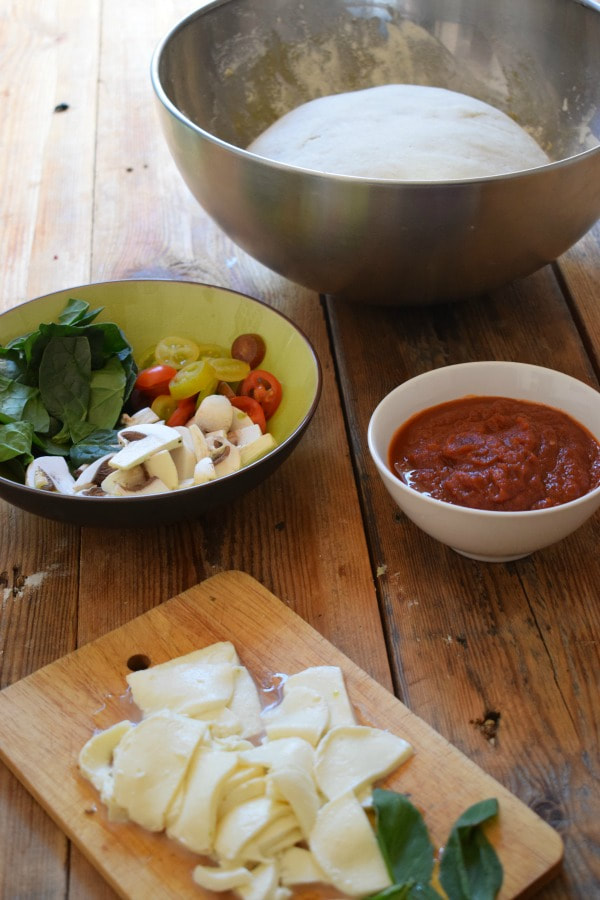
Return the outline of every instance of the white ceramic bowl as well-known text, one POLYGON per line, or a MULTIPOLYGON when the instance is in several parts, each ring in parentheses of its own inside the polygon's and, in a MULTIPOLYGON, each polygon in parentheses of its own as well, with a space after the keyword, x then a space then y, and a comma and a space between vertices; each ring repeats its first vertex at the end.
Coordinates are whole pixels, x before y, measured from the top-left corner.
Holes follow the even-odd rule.
POLYGON ((573 501, 546 509, 522 512, 490 511, 467 508, 434 499, 407 486, 393 473, 388 464, 388 449, 394 433, 411 416, 429 407, 468 395, 501 396, 542 403, 562 410, 587 428, 600 441, 600 392, 566 374, 543 367, 506 361, 484 361, 441 367, 411 379, 392 390, 379 404, 372 415, 368 430, 368 447, 386 488, 403 512, 426 533, 464 555, 481 561, 498 562, 518 559, 564 538, 585 522, 600 506, 600 487, 573 501))

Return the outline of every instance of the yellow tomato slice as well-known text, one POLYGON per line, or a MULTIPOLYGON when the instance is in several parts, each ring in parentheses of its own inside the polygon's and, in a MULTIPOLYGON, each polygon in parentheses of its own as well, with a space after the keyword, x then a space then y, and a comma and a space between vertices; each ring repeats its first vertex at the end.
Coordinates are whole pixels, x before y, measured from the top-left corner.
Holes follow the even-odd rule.
POLYGON ((162 420, 166 422, 177 408, 177 400, 170 395, 162 394, 155 398, 152 403, 151 406, 152 411, 162 420))
POLYGON ((216 381, 216 376, 211 363, 207 360, 199 360, 191 362, 179 369, 169 383, 169 389, 171 396, 177 400, 184 399, 195 395, 205 390, 216 381))
POLYGON ((171 366, 177 369, 181 369, 182 367, 199 359, 200 355, 200 348, 196 342, 188 338, 177 336, 169 336, 160 340, 156 346, 155 351, 155 358, 158 363, 171 366))
POLYGON ((214 358, 210 359, 210 363, 218 380, 229 383, 241 381, 250 373, 250 367, 247 362, 229 357, 223 357, 221 358, 214 358))

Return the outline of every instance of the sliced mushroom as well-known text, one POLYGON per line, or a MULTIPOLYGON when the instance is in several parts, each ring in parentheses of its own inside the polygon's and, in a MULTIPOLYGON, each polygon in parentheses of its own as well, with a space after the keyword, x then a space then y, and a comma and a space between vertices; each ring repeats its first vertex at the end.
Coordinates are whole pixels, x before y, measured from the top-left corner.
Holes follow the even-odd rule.
POLYGON ((135 429, 124 429, 120 431, 118 437, 120 442, 124 444, 123 449, 112 457, 110 465, 115 468, 127 469, 141 464, 154 454, 163 450, 170 450, 180 445, 183 441, 180 434, 177 430, 160 423, 136 426, 135 429))
POLYGON ((219 430, 230 431, 233 419, 233 408, 228 398, 219 394, 214 394, 206 397, 202 400, 192 420, 205 433, 219 430))
POLYGON ((114 454, 110 453, 103 456, 84 467, 74 482, 74 491, 77 492, 85 490, 87 491, 93 487, 100 486, 103 480, 109 475, 112 470, 109 465, 109 461, 114 454))
POLYGON ((69 494, 73 493, 75 481, 63 457, 59 456, 47 456, 34 459, 27 468, 25 482, 27 486, 47 491, 69 494))
POLYGON ((124 412, 120 419, 123 426, 134 426, 144 424, 156 423, 161 421, 158 415, 149 407, 145 407, 130 415, 124 412))
MULTIPOLYGON (((168 490, 175 490, 179 485, 179 477, 176 465, 169 451, 164 450, 150 456, 144 464, 144 467, 149 475, 159 478, 166 486, 168 490)), ((180 451, 183 448, 175 448, 180 451)))

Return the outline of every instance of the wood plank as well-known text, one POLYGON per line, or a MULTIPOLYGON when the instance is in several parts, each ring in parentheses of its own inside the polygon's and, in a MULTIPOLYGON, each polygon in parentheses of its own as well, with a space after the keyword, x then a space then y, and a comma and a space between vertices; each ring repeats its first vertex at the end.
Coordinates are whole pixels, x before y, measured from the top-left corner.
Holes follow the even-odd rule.
MULTIPOLYGON (((97 806, 97 793, 76 772, 77 751, 95 730, 121 720, 127 662, 132 654, 147 654, 153 664, 165 661, 216 641, 231 640, 258 685, 268 686, 274 673, 292 673, 314 665, 339 665, 360 721, 402 735, 414 747, 414 756, 384 782, 391 788, 408 793, 424 812, 434 846, 443 846, 454 821, 468 805, 493 795, 499 800, 499 818, 488 831, 505 869, 500 900, 528 892, 555 872, 562 855, 562 843, 556 832, 424 723, 256 581, 242 572, 221 573, 0 693, 0 707, 9 725, 0 737, 0 754, 121 895, 130 899, 154 896, 181 898, 214 896, 192 884, 190 873, 194 855, 179 852, 176 843, 134 826, 116 827, 97 806)), ((313 886, 295 891, 296 896, 317 899, 332 894, 313 886)))
MULTIPOLYGON (((3 208, 0 236, 0 310, 37 295, 88 280, 90 263, 96 84, 98 60, 98 0, 90 0, 83 9, 78 0, 47 0, 42 4, 28 0, 3 0, 0 12, 0 93, 3 105, 3 132, 0 144, 0 192, 3 208), (69 106, 63 112, 54 111, 61 102, 69 106)), ((9 684, 75 647, 75 637, 79 539, 76 529, 37 519, 0 502, 0 579, 3 593, 0 620, 0 684, 9 684)), ((3 897, 64 896, 66 891, 68 845, 63 835, 3 765, 0 770, 0 893, 3 897)))
POLYGON ((595 696, 600 679, 597 585, 600 581, 600 563, 597 552, 600 524, 597 516, 564 542, 515 563, 490 565, 468 561, 426 536, 400 514, 382 486, 366 449, 366 432, 371 411, 386 392, 405 379, 432 367, 478 359, 509 359, 554 366, 595 385, 594 371, 550 267, 481 301, 423 310, 365 309, 329 302, 334 342, 339 349, 338 361, 374 561, 381 571, 378 584, 386 629, 391 637, 393 676, 400 697, 417 713, 560 829, 567 845, 563 889, 574 897, 590 897, 600 884, 597 826, 600 796, 589 784, 598 782, 597 740, 598 730, 595 696), (474 723, 491 711, 500 715, 497 740, 492 745, 474 723), (383 369, 377 363, 380 358, 395 362, 383 369))

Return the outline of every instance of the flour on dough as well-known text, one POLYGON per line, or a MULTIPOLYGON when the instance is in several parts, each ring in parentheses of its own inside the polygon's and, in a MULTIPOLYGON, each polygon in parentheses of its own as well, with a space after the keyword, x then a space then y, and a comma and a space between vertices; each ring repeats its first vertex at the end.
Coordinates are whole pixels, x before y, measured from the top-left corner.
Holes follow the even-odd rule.
POLYGON ((490 176, 519 171, 548 163, 549 159, 534 139, 507 115, 494 107, 467 95, 436 87, 391 84, 314 99, 285 114, 250 144, 248 150, 263 157, 316 171, 336 174, 410 181, 439 181, 490 176))

